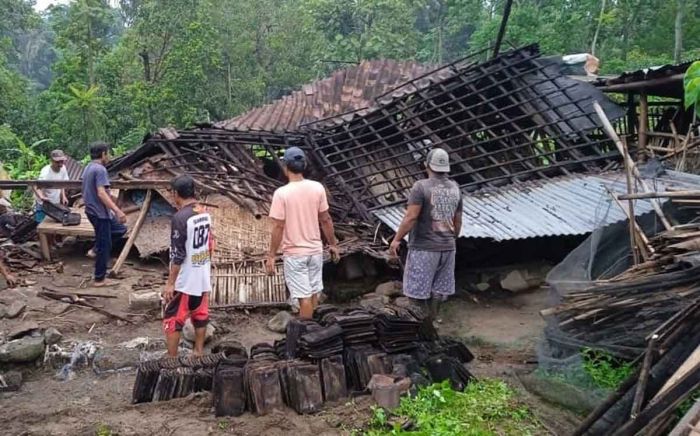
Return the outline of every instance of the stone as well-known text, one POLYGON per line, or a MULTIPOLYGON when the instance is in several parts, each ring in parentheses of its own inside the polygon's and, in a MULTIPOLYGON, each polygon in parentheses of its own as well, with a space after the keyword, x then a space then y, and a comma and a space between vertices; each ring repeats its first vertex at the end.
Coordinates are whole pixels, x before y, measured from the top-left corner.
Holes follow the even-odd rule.
POLYGON ((34 332, 40 329, 39 324, 33 321, 24 321, 17 325, 9 331, 8 336, 7 334, 8 339, 16 339, 25 336, 34 332))
MULTIPOLYGON (((190 342, 194 342, 195 338, 195 333, 194 328, 192 324, 191 319, 188 318, 183 327, 182 334, 185 340, 190 342)), ((205 343, 209 342, 212 338, 215 332, 215 327, 211 322, 207 324, 205 338, 205 343)))
POLYGON ((392 281, 384 283, 377 286, 375 290, 375 294, 391 297, 398 297, 402 296, 402 283, 398 281, 392 281))
POLYGON ((5 363, 23 363, 32 362, 41 357, 45 348, 44 337, 33 337, 27 336, 22 338, 10 341, 0 346, 0 362, 5 363))
POLYGON ((5 304, 0 304, 0 319, 6 317, 7 311, 7 306, 3 305, 5 304))
POLYGON ((483 292, 489 289, 490 288, 490 284, 488 283, 479 283, 475 286, 476 288, 476 289, 482 292, 483 292))
POLYGON ((17 391, 21 387, 22 381, 22 373, 18 371, 9 371, 4 373, 0 373, 0 392, 8 392, 17 391))
POLYGON ((18 316, 23 312, 26 307, 26 304, 20 301, 15 301, 8 307, 7 307, 5 316, 8 318, 14 318, 18 316))
POLYGON ((285 311, 280 311, 268 321, 267 326, 268 329, 274 332, 281 333, 285 333, 289 322, 293 317, 289 312, 285 311))
POLYGON ((380 309, 384 308, 384 296, 378 295, 369 294, 364 296, 360 301, 360 306, 366 309, 373 308, 380 309))
POLYGON ((509 291, 514 292, 524 291, 533 287, 527 280, 527 273, 522 271, 518 269, 516 269, 509 272, 500 282, 502 288, 509 291))
POLYGON ((130 293, 129 298, 129 308, 133 310, 144 310, 159 309, 161 304, 161 297, 159 292, 149 291, 145 292, 141 291, 142 292, 134 292, 130 293))
POLYGON ((50 327, 44 331, 44 339, 47 345, 52 345, 57 343, 61 340, 63 336, 62 335, 56 328, 52 327, 50 327))

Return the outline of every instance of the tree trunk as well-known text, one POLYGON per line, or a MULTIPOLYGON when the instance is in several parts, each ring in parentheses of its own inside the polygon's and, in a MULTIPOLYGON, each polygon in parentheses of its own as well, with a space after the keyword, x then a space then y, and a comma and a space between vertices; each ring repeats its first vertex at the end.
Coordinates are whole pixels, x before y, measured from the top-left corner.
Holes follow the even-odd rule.
POLYGON ((675 21, 675 33, 674 56, 674 62, 677 64, 681 62, 682 52, 682 37, 683 39, 682 30, 683 17, 685 2, 685 0, 677 0, 677 5, 675 21))
POLYGON ((602 25, 605 9, 606 4, 606 0, 601 0, 601 9, 598 21, 596 28, 591 46, 591 54, 595 57, 597 42, 602 25))
POLYGON ((139 53, 139 54, 142 59, 143 66, 144 70, 144 79, 146 83, 151 83, 151 77, 150 60, 148 52, 145 50, 139 53))

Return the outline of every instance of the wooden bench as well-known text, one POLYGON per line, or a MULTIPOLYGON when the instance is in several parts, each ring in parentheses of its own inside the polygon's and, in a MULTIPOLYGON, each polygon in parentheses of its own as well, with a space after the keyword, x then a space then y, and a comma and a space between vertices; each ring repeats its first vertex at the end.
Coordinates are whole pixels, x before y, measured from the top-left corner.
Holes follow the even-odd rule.
POLYGON ((48 235, 59 235, 66 236, 85 237, 94 239, 94 229, 84 213, 83 209, 77 209, 72 211, 81 213, 81 223, 77 226, 64 226, 59 222, 48 216, 38 225, 37 230, 40 242, 41 254, 45 260, 50 261, 51 257, 49 241, 48 235))

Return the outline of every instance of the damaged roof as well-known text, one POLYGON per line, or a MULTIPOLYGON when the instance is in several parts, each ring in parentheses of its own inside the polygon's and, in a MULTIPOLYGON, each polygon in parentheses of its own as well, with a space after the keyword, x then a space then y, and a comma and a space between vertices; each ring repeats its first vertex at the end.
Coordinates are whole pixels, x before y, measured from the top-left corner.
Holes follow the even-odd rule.
MULTIPOLYGON (((607 190, 620 194, 627 193, 626 179, 623 171, 617 171, 593 175, 572 175, 549 180, 540 180, 510 185, 499 189, 473 193, 463 193, 463 222, 460 237, 469 238, 486 238, 499 241, 551 236, 584 235, 600 227, 628 219, 625 213, 614 201, 607 190)), ((700 189, 700 176, 672 171, 666 171, 659 175, 645 177, 645 181, 656 191, 700 189)), ((375 216, 395 231, 404 215, 405 206, 392 206, 374 212, 375 216)), ((635 215, 642 215, 653 211, 650 200, 636 200, 634 206, 635 215)), ((668 199, 659 199, 662 203, 668 199)), ((627 201, 622 204, 627 208, 627 201)))
POLYGON ((308 135, 311 152, 326 175, 324 180, 361 219, 370 220, 371 211, 404 202, 413 183, 424 176, 423 160, 431 148, 440 147, 448 151, 453 167, 453 177, 462 188, 474 191, 486 186, 505 186, 511 183, 581 173, 599 173, 620 161, 619 154, 608 138, 600 130, 600 121, 592 109, 592 101, 600 101, 610 119, 620 118, 625 112, 593 86, 565 77, 555 62, 541 59, 538 46, 532 45, 504 53, 485 62, 464 62, 447 68, 451 73, 389 99, 380 98, 378 106, 366 114, 336 125, 318 127, 308 135))
POLYGON ((695 61, 690 61, 677 64, 669 64, 640 69, 635 71, 625 72, 615 77, 611 77, 600 78, 593 83, 602 90, 607 92, 646 91, 648 95, 681 99, 684 98, 683 77, 688 68, 695 61))
POLYGON ((299 90, 269 104, 255 108, 234 118, 214 124, 217 128, 239 131, 296 132, 304 124, 360 110, 374 105, 374 99, 406 82, 435 70, 434 66, 419 63, 412 61, 372 60, 362 62, 356 66, 335 71, 328 77, 306 85, 299 90))

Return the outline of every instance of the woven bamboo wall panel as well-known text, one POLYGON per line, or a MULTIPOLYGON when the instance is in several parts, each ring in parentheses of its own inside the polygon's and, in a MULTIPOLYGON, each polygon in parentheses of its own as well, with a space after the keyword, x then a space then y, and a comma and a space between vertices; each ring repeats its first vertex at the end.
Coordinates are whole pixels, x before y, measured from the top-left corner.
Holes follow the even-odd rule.
POLYGON ((273 276, 268 276, 265 271, 264 261, 249 261, 223 265, 216 265, 212 272, 212 288, 211 299, 214 306, 238 304, 263 303, 283 303, 287 301, 287 293, 283 275, 283 269, 281 264, 277 264, 277 273, 273 276))
POLYGON ((209 211, 212 216, 216 241, 216 247, 214 263, 219 264, 242 261, 254 257, 262 257, 268 249, 270 238, 270 223, 267 217, 256 219, 252 213, 235 205, 227 205, 226 207, 210 208, 209 211))

